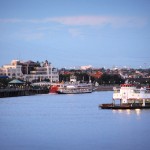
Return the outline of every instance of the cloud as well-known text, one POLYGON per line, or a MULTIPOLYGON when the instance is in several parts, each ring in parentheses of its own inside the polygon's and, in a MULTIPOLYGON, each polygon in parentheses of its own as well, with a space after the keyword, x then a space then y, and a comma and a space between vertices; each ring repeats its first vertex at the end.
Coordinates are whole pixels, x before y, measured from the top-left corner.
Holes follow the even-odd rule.
POLYGON ((107 17, 101 16, 78 16, 76 17, 64 17, 56 18, 52 18, 53 21, 63 24, 67 25, 80 26, 86 26, 84 25, 89 26, 101 25, 109 23, 109 19, 107 17))
POLYGON ((57 23, 70 26, 102 26, 109 25, 113 27, 142 27, 146 25, 147 24, 147 20, 146 18, 136 17, 117 16, 70 16, 68 17, 54 17, 39 19, 26 19, 28 20, 22 19, 0 19, 0 23, 18 23, 22 22, 33 23, 57 23))
POLYGON ((145 25, 146 25, 146 19, 142 18, 134 17, 121 17, 105 16, 78 16, 76 17, 63 17, 53 18, 45 19, 45 21, 50 22, 55 22, 60 23, 65 25, 78 26, 102 26, 109 25, 113 27, 141 27, 145 25))

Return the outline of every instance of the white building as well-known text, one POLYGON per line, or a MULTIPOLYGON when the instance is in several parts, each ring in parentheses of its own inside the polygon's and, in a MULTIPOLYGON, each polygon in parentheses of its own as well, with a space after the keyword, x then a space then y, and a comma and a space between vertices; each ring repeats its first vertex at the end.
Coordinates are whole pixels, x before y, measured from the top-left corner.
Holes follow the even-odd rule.
POLYGON ((35 71, 30 71, 30 74, 28 74, 24 75, 24 80, 28 81, 32 81, 35 80, 40 79, 41 81, 45 79, 49 79, 51 83, 54 82, 58 82, 59 80, 59 74, 57 69, 52 67, 53 66, 49 63, 48 62, 45 66, 41 67, 37 67, 36 66, 35 71))
POLYGON ((11 64, 6 65, 2 65, 4 66, 0 68, 0 75, 4 75, 9 77, 10 78, 22 78, 23 76, 21 69, 21 67, 23 66, 19 65, 18 66, 19 60, 12 60, 11 64))
POLYGON ((91 69, 92 67, 92 65, 87 65, 89 66, 81 66, 80 69, 83 70, 91 69))
POLYGON ((59 80, 59 74, 57 69, 52 67, 52 64, 48 63, 48 61, 45 62, 43 66, 44 67, 36 67, 35 66, 34 71, 30 71, 29 74, 23 74, 22 71, 22 66, 19 60, 13 60, 12 59, 11 64, 5 65, 4 66, 0 68, 0 75, 3 76, 8 76, 10 78, 20 78, 25 80, 23 81, 31 81, 35 80, 40 79, 41 81, 45 79, 49 79, 51 83, 54 82, 58 82, 59 80))

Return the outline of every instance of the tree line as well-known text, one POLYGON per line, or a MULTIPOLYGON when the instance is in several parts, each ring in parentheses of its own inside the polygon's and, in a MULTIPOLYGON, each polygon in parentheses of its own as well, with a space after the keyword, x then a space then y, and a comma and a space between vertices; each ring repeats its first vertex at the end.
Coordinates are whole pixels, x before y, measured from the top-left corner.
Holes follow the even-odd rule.
MULTIPOLYGON (((74 73, 74 76, 76 76, 77 81, 84 82, 89 82, 91 80, 92 83, 96 83, 96 82, 100 84, 100 85, 105 84, 122 84, 126 81, 123 79, 122 79, 120 75, 114 74, 106 74, 108 73, 101 74, 103 75, 99 78, 94 77, 89 75, 90 74, 84 73, 74 73)), ((60 74, 59 77, 59 81, 62 82, 62 81, 65 82, 69 82, 70 80, 71 75, 69 74, 60 74)))

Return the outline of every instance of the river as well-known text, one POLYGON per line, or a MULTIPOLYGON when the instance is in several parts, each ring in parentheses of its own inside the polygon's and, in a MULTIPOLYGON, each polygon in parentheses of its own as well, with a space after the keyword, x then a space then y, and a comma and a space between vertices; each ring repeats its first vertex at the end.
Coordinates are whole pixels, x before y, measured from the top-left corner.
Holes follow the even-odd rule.
POLYGON ((150 141, 150 110, 103 110, 98 107, 99 104, 104 103, 110 103, 112 98, 112 92, 95 92, 87 94, 66 95, 48 94, 29 96, 6 98, 0 98, 0 150, 134 150, 148 150, 150 146, 149 139, 150 141))

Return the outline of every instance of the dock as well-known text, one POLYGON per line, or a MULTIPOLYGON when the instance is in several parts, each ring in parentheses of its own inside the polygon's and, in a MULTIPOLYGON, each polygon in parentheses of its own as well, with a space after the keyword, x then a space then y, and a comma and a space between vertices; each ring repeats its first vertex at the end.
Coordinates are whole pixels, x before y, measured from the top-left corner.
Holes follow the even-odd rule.
POLYGON ((24 89, 15 88, 11 89, 0 89, 0 98, 9 97, 25 96, 33 95, 40 94, 48 94, 49 92, 49 90, 47 89, 24 89))

